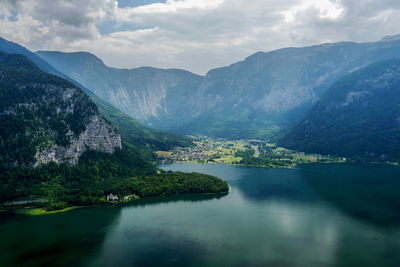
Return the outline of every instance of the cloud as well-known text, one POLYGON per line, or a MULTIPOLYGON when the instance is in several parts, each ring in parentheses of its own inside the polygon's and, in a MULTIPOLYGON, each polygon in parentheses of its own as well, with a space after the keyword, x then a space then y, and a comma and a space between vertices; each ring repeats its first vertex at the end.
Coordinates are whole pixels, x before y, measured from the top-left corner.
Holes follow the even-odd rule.
POLYGON ((6 0, 0 3, 0 34, 31 47, 38 48, 41 46, 63 45, 68 46, 68 43, 84 40, 93 39, 100 36, 96 25, 107 19, 112 19, 117 9, 117 2, 113 0, 104 0, 100 1, 96 0, 85 1, 75 0, 6 0))
POLYGON ((136 15, 145 14, 150 14, 171 13, 175 13, 186 10, 208 10, 212 9, 217 8, 225 1, 223 0, 169 0, 165 3, 155 3, 132 8, 128 7, 121 9, 120 13, 125 19, 136 15))
POLYGON ((400 22, 400 1, 388 0, 279 0, 170 0, 130 7, 118 7, 117 0, 13 0, 3 0, 0 4, 0 35, 34 49, 50 49, 66 51, 86 50, 100 56, 108 65, 119 67, 134 67, 146 65, 168 68, 172 67, 188 69, 198 73, 204 73, 211 68, 230 64, 244 58, 257 51, 266 51, 288 46, 300 46, 347 40, 358 41, 371 41, 379 39, 384 35, 397 33, 400 22))

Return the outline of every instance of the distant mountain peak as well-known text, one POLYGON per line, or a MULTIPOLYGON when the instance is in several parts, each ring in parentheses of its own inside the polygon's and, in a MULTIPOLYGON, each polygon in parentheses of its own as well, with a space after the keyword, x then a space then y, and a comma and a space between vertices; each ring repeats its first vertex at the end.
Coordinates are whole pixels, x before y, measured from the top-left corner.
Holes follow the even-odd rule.
POLYGON ((259 52, 231 65, 211 70, 204 77, 180 70, 165 70, 148 67, 129 69, 118 69, 99 64, 82 54, 65 53, 39 52, 39 56, 60 71, 91 90, 105 101, 109 101, 127 114, 137 119, 143 124, 159 129, 189 134, 202 134, 215 137, 236 138, 265 138, 274 137, 276 132, 300 120, 325 91, 338 79, 352 71, 384 59, 398 58, 400 54, 400 42, 377 42, 365 43, 341 42, 302 47, 292 47, 266 52, 259 52))
POLYGON ((88 63, 89 62, 94 63, 98 65, 105 66, 104 62, 99 58, 93 54, 86 52, 81 51, 77 52, 70 52, 50 51, 37 51, 36 54, 40 56, 42 58, 47 61, 46 57, 45 57, 47 53, 52 53, 54 57, 56 57, 60 59, 67 59, 73 64, 77 64, 80 62, 84 62, 88 63))
POLYGON ((380 38, 380 42, 388 42, 400 40, 400 34, 395 34, 397 35, 390 35, 384 36, 381 40, 380 38))

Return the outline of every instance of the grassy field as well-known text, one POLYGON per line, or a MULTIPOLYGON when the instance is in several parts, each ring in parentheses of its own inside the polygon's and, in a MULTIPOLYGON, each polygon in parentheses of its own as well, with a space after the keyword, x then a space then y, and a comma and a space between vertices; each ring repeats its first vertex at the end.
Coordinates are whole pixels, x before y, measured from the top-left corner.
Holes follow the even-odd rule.
POLYGON ((19 214, 35 216, 43 215, 54 214, 58 213, 65 212, 81 208, 83 208, 83 206, 74 206, 72 207, 68 207, 64 209, 60 210, 51 211, 47 211, 43 208, 39 208, 23 209, 19 209, 15 210, 15 213, 19 214))
POLYGON ((167 157, 171 156, 173 152, 169 151, 157 151, 155 152, 158 156, 163 157, 167 157))
POLYGON ((226 156, 219 158, 213 160, 217 163, 234 164, 239 163, 242 159, 241 157, 237 157, 230 155, 226 155, 226 156))

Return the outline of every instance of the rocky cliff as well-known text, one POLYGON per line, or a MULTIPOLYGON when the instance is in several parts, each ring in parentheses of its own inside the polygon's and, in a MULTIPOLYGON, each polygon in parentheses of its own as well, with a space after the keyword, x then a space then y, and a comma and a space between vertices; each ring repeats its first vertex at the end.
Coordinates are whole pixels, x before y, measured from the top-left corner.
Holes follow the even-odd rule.
POLYGON ((68 146, 54 145, 50 148, 37 152, 35 156, 36 160, 35 165, 44 164, 51 162, 77 164, 79 156, 89 149, 106 153, 113 153, 117 148, 121 149, 121 137, 110 124, 107 123, 101 115, 94 115, 89 118, 90 122, 86 125, 86 129, 76 138, 72 137, 72 133, 68 133, 71 137, 71 141, 68 146))
POLYGON ((0 53, 0 164, 15 166, 35 166, 51 162, 75 164, 82 153, 88 150, 93 150, 111 154, 117 149, 121 149, 121 136, 100 114, 96 106, 85 93, 71 83, 61 78, 43 72, 24 56, 0 53))

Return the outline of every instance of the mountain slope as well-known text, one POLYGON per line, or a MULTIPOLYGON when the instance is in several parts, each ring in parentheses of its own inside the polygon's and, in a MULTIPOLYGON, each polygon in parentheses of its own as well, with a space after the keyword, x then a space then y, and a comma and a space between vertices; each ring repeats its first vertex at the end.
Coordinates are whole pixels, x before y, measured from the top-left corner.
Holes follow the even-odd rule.
POLYGON ((36 165, 53 161, 60 162, 77 163, 79 156, 87 150, 94 150, 112 154, 117 148, 121 148, 121 137, 111 125, 105 121, 92 101, 82 91, 72 84, 56 76, 44 73, 31 62, 23 56, 0 53, 0 107, 1 163, 13 165, 36 165))
POLYGON ((140 148, 152 151, 162 150, 163 151, 167 151, 171 150, 175 147, 187 147, 192 145, 193 143, 191 138, 178 134, 158 130, 145 127, 136 120, 122 112, 118 109, 104 101, 95 94, 89 94, 98 107, 100 112, 112 125, 116 127, 121 134, 123 141, 140 148))
POLYGON ((279 134, 284 129, 301 119, 304 115, 326 90, 338 79, 350 72, 381 60, 400 57, 400 41, 369 43, 351 43, 347 42, 312 46, 301 48, 287 48, 265 53, 260 52, 230 66, 211 70, 203 77, 180 70, 163 70, 151 68, 122 69, 108 68, 99 58, 87 53, 36 52, 40 56, 65 74, 79 81, 105 100, 121 108, 122 111, 138 119, 141 123, 160 129, 189 134, 204 134, 218 137, 235 138, 264 138, 279 134))
POLYGON ((390 60, 376 63, 350 74, 336 82, 323 96, 307 114, 304 119, 280 140, 279 144, 286 147, 306 152, 366 158, 372 160, 379 160, 400 161, 400 155, 400 60, 390 60))
POLYGON ((42 71, 59 76, 73 83, 80 88, 91 97, 100 110, 101 114, 117 128, 123 137, 124 141, 141 148, 153 150, 169 150, 177 146, 184 147, 192 144, 191 139, 181 135, 154 130, 143 126, 137 121, 124 113, 99 97, 88 89, 56 69, 40 57, 23 47, 15 43, 6 40, 0 37, 0 51, 12 54, 20 54, 25 56, 38 66, 42 71))
POLYGON ((158 117, 161 121, 168 118, 172 120, 194 114, 188 105, 185 109, 186 104, 192 104, 195 100, 192 96, 192 92, 197 89, 202 77, 183 70, 172 69, 166 70, 148 67, 132 69, 119 69, 107 67, 100 59, 89 53, 81 52, 69 53, 44 51, 40 51, 35 53, 37 54, 56 68, 65 74, 88 88, 105 100, 120 108, 123 111, 142 122, 146 122, 151 125, 150 121, 152 117, 158 117))
POLYGON ((105 196, 110 193, 131 198, 133 194, 141 197, 183 193, 214 193, 225 192, 229 190, 227 183, 215 177, 201 174, 165 173, 158 171, 146 157, 148 151, 143 151, 132 146, 122 148, 120 134, 100 114, 97 107, 87 95, 72 83, 57 76, 43 72, 31 61, 21 54, 7 54, 0 52, 0 201, 20 199, 48 199, 47 209, 60 209, 70 205, 106 204, 105 196))
POLYGON ((63 78, 66 78, 66 76, 52 66, 47 62, 40 57, 23 47, 16 43, 12 42, 0 37, 0 51, 2 51, 9 54, 19 54, 23 55, 31 61, 40 69, 45 72, 59 76, 63 78))

